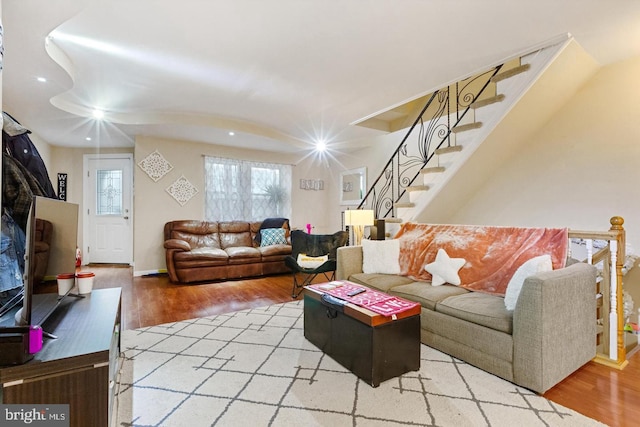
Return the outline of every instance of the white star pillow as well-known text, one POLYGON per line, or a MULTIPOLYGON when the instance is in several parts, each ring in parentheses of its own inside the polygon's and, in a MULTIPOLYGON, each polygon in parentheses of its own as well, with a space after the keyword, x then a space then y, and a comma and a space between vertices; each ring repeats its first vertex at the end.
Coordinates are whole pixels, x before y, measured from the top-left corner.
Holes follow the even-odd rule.
POLYGON ((450 258, 446 251, 444 249, 440 248, 437 253, 435 261, 425 265, 424 269, 432 275, 432 286, 439 286, 448 283, 455 285, 460 285, 461 281, 458 272, 467 261, 463 258, 450 258))

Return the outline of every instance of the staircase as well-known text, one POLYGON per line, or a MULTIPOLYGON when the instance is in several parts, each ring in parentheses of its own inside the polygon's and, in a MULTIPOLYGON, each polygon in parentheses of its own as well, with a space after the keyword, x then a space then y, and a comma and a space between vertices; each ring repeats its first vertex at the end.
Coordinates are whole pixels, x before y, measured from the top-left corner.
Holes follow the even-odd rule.
POLYGON ((374 210, 375 218, 386 220, 387 235, 393 235, 402 222, 415 221, 427 208, 433 199, 472 155, 569 42, 563 41, 508 61, 484 72, 448 86, 433 93, 362 122, 358 125, 393 131, 399 127, 410 128, 378 177, 373 183, 358 208, 374 210))
MULTIPOLYGON (((593 61, 576 42, 570 39, 528 53, 479 75, 439 90, 428 97, 395 152, 369 190, 359 208, 373 210, 376 218, 385 220, 386 236, 394 236, 402 223, 408 221, 436 223, 456 222, 456 212, 463 212, 464 207, 482 205, 466 202, 479 192, 477 198, 492 203, 491 192, 501 191, 488 184, 495 170, 514 158, 514 154, 525 147, 534 133, 552 120, 554 114, 593 74, 593 61), (460 103, 461 88, 471 80, 484 82, 472 92, 468 103, 460 103)), ((609 232, 570 230, 569 237, 588 240, 587 263, 604 264, 602 280, 598 282, 597 357, 593 360, 622 370, 627 363, 622 311, 622 263, 624 259, 625 238, 622 218, 613 217, 609 232), (592 247, 595 240, 609 242, 606 247, 596 252, 592 247)), ((393 121, 387 124, 379 117, 373 122, 377 127, 391 130, 402 121, 400 109, 391 114, 393 121)))

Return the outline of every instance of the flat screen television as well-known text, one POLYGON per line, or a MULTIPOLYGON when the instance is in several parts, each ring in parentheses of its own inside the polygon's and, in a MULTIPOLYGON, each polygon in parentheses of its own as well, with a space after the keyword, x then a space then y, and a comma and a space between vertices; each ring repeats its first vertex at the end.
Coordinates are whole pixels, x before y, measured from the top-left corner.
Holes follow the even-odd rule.
POLYGON ((28 326, 32 325, 31 319, 32 309, 33 290, 35 285, 34 280, 35 262, 35 243, 36 221, 36 217, 37 201, 35 196, 31 204, 25 232, 25 252, 24 259, 25 259, 23 280, 24 284, 23 297, 23 308, 19 311, 20 317, 15 319, 18 326, 28 326))
MULTIPOLYGON (((44 277, 55 279, 58 273, 75 273, 75 258, 77 239, 78 217, 78 205, 49 198, 36 196, 32 199, 25 231, 25 244, 22 303, 18 316, 13 315, 10 319, 7 313, 0 318, 0 326, 18 326, 43 325, 47 319, 55 310, 69 293, 59 297, 58 292, 46 294, 34 294, 34 287, 39 284, 34 283, 35 254, 36 218, 44 219, 52 223, 53 229, 49 252, 49 259, 47 271, 44 277)), ((16 310, 11 310, 12 315, 16 310)))

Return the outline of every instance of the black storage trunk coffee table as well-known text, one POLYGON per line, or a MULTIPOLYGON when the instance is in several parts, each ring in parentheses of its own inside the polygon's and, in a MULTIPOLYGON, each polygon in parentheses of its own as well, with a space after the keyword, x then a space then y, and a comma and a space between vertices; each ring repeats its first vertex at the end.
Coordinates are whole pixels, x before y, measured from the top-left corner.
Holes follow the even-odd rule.
POLYGON ((399 376, 407 372, 419 370, 420 364, 420 305, 398 314, 395 319, 381 315, 362 307, 349 303, 341 307, 322 301, 322 292, 305 286, 304 295, 304 335, 306 339, 371 386, 376 387, 383 381, 399 376))

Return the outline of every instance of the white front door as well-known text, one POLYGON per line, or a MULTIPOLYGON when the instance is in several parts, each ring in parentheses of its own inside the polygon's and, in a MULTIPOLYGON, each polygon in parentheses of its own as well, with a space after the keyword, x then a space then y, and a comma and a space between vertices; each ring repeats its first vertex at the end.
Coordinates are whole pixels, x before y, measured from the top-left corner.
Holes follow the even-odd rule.
POLYGON ((132 264, 133 245, 132 188, 132 163, 133 159, 130 153, 120 155, 94 155, 85 156, 86 171, 85 176, 85 205, 84 214, 88 225, 84 228, 88 234, 86 242, 83 263, 113 263, 132 264))

